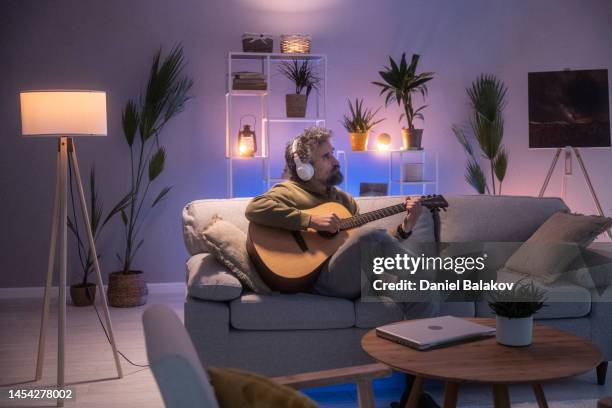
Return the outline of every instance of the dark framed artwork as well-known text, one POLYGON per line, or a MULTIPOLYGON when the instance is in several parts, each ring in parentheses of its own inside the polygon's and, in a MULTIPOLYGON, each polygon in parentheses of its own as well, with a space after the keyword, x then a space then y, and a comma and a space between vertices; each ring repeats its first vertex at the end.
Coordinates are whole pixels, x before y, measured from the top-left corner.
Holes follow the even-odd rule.
POLYGON ((562 148, 567 146, 576 147, 611 147, 608 72, 606 68, 596 70, 571 70, 548 72, 534 72, 528 73, 529 135, 529 148, 562 148))

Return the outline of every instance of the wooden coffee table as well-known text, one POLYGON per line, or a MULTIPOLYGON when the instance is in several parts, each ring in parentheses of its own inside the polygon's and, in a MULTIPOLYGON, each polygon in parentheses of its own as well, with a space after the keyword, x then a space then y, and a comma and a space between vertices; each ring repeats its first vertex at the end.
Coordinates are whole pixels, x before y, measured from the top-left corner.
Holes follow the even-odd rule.
MULTIPOLYGON (((528 383, 532 385, 539 408, 545 408, 547 404, 541 383, 548 381, 575 376, 590 371, 602 361, 602 355, 598 348, 588 340, 567 332, 561 331, 545 325, 534 324, 533 344, 527 347, 508 347, 498 344, 494 337, 426 351, 418 351, 377 336, 374 329, 367 333, 361 340, 362 348, 373 358, 399 371, 414 375, 415 379, 406 406, 408 408, 416 408, 425 379, 445 380, 444 401, 444 408, 456 407, 459 385, 463 382, 471 382, 491 384, 493 389, 494 407, 510 407, 508 384, 528 383)), ((495 328, 495 319, 487 318, 469 318, 468 320, 495 328)))

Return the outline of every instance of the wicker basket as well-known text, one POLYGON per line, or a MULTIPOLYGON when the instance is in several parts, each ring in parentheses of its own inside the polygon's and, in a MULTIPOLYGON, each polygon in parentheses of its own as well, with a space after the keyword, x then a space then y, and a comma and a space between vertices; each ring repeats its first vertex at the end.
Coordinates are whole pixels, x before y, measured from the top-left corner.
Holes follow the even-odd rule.
POLYGON ((107 293, 109 304, 114 307, 131 307, 143 305, 147 302, 148 289, 144 279, 144 275, 142 271, 129 271, 128 273, 116 272, 109 273, 108 289, 107 293))
POLYGON ((244 52, 252 52, 269 53, 273 52, 273 38, 270 34, 247 33, 242 34, 242 47, 244 52))
POLYGON ((304 34, 287 34, 285 35, 281 35, 280 43, 280 47, 281 53, 309 54, 311 47, 311 36, 304 34))

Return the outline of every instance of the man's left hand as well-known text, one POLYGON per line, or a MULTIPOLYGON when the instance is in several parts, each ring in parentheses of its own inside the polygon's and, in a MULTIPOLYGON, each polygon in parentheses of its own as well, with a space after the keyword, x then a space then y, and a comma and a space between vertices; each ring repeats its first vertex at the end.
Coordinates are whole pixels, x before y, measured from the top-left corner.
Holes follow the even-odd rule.
POLYGON ((407 214, 404 219, 402 225, 402 230, 407 233, 413 229, 421 214, 422 210, 422 206, 420 202, 420 198, 412 197, 407 197, 405 203, 407 214))

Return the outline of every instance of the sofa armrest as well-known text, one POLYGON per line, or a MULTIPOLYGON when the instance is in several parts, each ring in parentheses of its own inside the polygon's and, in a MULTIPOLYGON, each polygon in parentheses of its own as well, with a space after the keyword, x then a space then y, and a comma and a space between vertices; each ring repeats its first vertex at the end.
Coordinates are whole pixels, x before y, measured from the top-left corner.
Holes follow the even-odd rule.
POLYGON ((187 281, 187 292, 189 296, 203 300, 214 301, 229 301, 239 297, 242 292, 242 285, 238 279, 224 266, 217 262, 212 254, 204 253, 193 255, 186 263, 187 281))

